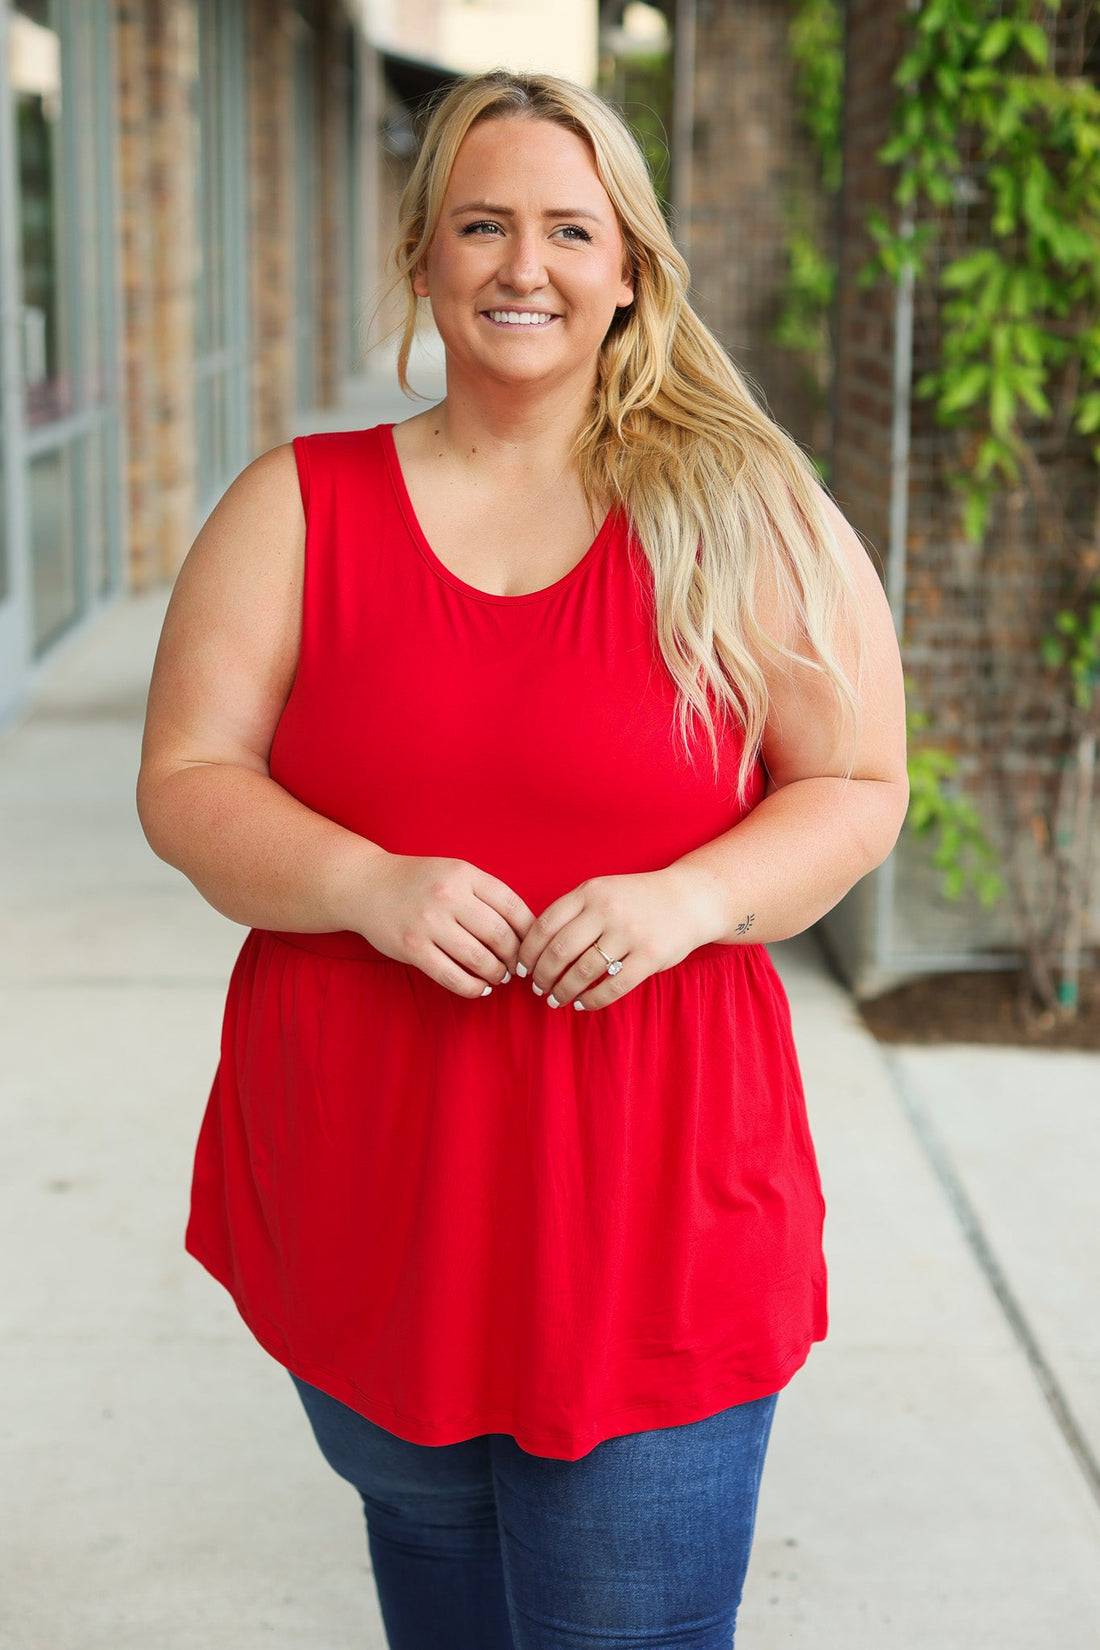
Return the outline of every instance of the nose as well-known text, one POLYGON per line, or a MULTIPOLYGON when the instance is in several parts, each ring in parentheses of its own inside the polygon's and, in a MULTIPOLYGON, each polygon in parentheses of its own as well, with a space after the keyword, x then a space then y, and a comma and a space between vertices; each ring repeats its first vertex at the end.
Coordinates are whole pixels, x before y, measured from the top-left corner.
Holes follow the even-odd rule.
POLYGON ((547 277, 540 239, 535 232, 522 231, 515 234, 507 243, 506 252, 499 274, 502 283, 518 293, 529 293, 547 284, 547 277))

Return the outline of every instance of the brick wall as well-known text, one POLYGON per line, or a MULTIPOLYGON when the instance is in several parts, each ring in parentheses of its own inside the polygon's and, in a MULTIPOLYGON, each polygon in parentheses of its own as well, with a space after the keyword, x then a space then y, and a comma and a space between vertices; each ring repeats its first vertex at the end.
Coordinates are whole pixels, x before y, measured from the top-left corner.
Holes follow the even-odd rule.
POLYGON ((794 78, 787 41, 791 10, 789 0, 700 0, 697 11, 694 89, 694 135, 687 239, 695 305, 739 366, 761 390, 773 417, 814 453, 824 453, 828 442, 828 411, 796 356, 768 339, 781 305, 781 290, 785 277, 785 201, 789 190, 797 190, 823 235, 830 230, 833 216, 828 199, 820 200, 814 188, 814 156, 796 117, 794 78))
MULTIPOLYGON (((197 254, 197 26, 195 0, 115 0, 119 203, 118 260, 122 285, 122 357, 128 456, 124 491, 129 516, 130 582, 135 589, 176 573, 196 530, 196 458, 194 372, 196 325, 194 298, 197 254)), ((261 452, 287 439, 294 413, 294 286, 292 29, 297 20, 289 0, 239 0, 244 13, 248 222, 245 229, 251 342, 249 451, 261 452)), ((317 33, 317 127, 315 135, 318 185, 309 233, 318 268, 315 396, 321 406, 335 401, 346 358, 350 295, 347 290, 348 98, 352 95, 350 26, 341 0, 320 0, 314 15, 317 33)))
POLYGON ((884 280, 861 292, 855 277, 874 249, 865 227, 866 214, 875 206, 891 216, 892 175, 873 157, 888 135, 894 96, 889 80, 902 49, 904 8, 852 2, 848 7, 847 73, 844 113, 844 183, 841 207, 835 350, 836 362, 831 488, 850 521, 885 556, 888 534, 895 301, 894 285, 884 280))
MULTIPOLYGON (((1094 533, 1095 473, 1082 438, 1043 462, 1048 502, 1038 511, 1023 489, 1001 492, 981 551, 965 541, 959 500, 947 481, 949 471, 972 463, 972 444, 938 425, 930 401, 911 396, 902 642, 911 703, 933 719, 927 739, 958 756, 962 785, 979 805, 1005 855, 1012 844, 1024 887, 1045 895, 1045 862, 1032 846, 1042 833, 1041 802, 1059 776, 1061 755, 1054 704, 1039 658, 1039 638, 1049 629, 1072 564, 1071 539, 1094 533)), ((895 92, 890 81, 907 33, 905 0, 848 0, 845 174, 837 319, 837 374, 832 489, 849 519, 885 559, 889 537, 895 284, 885 277, 861 290, 855 277, 873 249, 863 223, 873 205, 896 222, 891 173, 873 158, 889 134, 895 92)), ((947 951, 960 956, 1019 944, 1020 931, 1013 903, 1007 898, 989 915, 969 899, 957 904, 944 901, 925 849, 904 832, 890 872, 890 915, 895 951, 926 967, 947 951)), ((912 382, 939 362, 940 332, 934 268, 915 287, 912 382)), ((988 205, 980 198, 954 211, 944 259, 989 242, 988 205)))

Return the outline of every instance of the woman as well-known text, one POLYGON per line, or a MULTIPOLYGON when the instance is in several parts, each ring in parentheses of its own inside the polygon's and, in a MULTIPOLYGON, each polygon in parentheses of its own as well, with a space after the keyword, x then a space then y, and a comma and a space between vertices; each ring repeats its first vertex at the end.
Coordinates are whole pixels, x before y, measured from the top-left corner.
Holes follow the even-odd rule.
POLYGON ((398 269, 410 310, 398 369, 403 384, 418 300, 428 300, 446 350, 447 399, 399 425, 301 438, 249 464, 210 516, 178 577, 154 671, 138 798, 148 840, 224 914, 250 927, 230 984, 219 1067, 198 1144, 187 1248, 228 1288, 253 1335, 291 1372, 325 1456, 362 1494, 381 1610, 391 1646, 563 1647, 606 1642, 729 1646, 748 1560, 762 1463, 777 1395, 826 1332, 823 1203, 783 992, 763 945, 805 930, 891 850, 907 806, 901 670, 889 612, 868 557, 795 443, 771 421, 686 302, 688 271, 669 238, 637 147, 609 106, 568 82, 500 72, 463 81, 438 106, 402 203, 398 269))

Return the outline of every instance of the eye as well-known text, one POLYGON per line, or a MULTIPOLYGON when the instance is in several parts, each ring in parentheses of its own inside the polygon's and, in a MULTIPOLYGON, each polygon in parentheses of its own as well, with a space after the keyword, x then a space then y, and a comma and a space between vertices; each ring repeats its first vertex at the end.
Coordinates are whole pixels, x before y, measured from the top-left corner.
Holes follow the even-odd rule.
POLYGON ((560 232, 571 239, 578 239, 585 242, 590 242, 592 237, 585 229, 578 225, 567 225, 562 227, 560 232))
POLYGON ((500 226, 491 220, 480 220, 465 225, 460 232, 464 236, 482 232, 488 230, 494 231, 499 230, 500 226))

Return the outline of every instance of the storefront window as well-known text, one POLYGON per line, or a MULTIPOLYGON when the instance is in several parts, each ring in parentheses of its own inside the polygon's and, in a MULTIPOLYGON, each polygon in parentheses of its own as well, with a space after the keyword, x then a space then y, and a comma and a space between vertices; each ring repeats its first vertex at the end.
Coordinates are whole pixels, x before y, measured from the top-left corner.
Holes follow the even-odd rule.
POLYGON ((117 395, 110 370, 112 329, 111 5, 106 0, 18 0, 6 14, 6 95, 14 138, 12 174, 11 255, 16 284, 16 326, 5 371, 15 378, 23 416, 7 454, 17 454, 26 505, 18 524, 18 554, 27 558, 20 646, 37 656, 117 583, 117 555, 112 552, 119 533, 117 395))
POLYGON ((30 512, 34 634, 35 651, 39 652, 72 622, 80 608, 80 593, 72 508, 71 447, 64 445, 53 448, 30 462, 28 474, 30 512))
POLYGON ((26 422, 32 427, 58 419, 73 409, 72 341, 64 275, 69 221, 64 194, 62 51, 56 0, 20 0, 10 21, 9 66, 16 116, 22 309, 22 338, 26 422))

